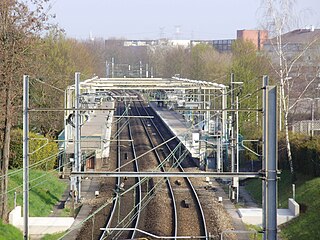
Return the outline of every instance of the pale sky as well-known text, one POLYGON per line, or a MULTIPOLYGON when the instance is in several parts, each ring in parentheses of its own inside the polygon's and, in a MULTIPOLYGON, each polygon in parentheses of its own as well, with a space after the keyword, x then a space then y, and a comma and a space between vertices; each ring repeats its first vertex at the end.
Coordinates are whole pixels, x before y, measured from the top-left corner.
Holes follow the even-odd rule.
MULTIPOLYGON (((236 38, 236 30, 243 29, 258 29, 262 20, 260 15, 261 11, 260 6, 260 0, 52 0, 53 9, 49 12, 56 14, 56 21, 66 32, 67 36, 80 39, 88 39, 91 31, 93 37, 101 37, 106 39, 112 37, 131 39, 156 39, 163 37, 174 39, 229 39, 236 38)), ((320 0, 296 0, 295 9, 301 20, 300 28, 311 24, 320 29, 320 0)))

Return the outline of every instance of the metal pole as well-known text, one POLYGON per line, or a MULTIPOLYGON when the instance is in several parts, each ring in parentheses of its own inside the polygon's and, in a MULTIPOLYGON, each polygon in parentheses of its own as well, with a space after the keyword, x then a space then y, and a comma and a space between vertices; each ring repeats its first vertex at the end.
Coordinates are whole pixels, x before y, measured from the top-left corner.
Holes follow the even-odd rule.
POLYGON ((279 131, 282 131, 282 98, 283 98, 282 94, 282 90, 283 86, 281 82, 280 86, 279 91, 280 89, 279 94, 279 131))
POLYGON ((221 172, 222 171, 221 164, 221 136, 218 136, 216 142, 217 140, 217 172, 221 172))
POLYGON ((264 164, 265 170, 264 199, 264 224, 265 230, 264 239, 271 240, 277 240, 277 149, 277 135, 278 131, 277 127, 277 87, 273 86, 265 86, 264 111, 264 164))
POLYGON ((292 197, 295 201, 295 184, 292 184, 292 197))
MULTIPOLYGON (((233 172, 236 170, 234 169, 235 163, 235 130, 235 112, 233 111, 231 113, 231 122, 230 127, 231 125, 230 134, 230 139, 231 157, 231 172, 233 172)), ((230 106, 232 110, 234 109, 235 102, 234 85, 234 75, 235 74, 231 73, 231 82, 230 86, 231 102, 231 106, 230 106)), ((235 198, 235 194, 236 180, 233 176, 232 181, 232 186, 231 199, 234 200, 235 198)))
MULTIPOLYGON (((236 113, 236 172, 239 173, 239 114, 237 110, 236 113)), ((236 187, 236 202, 239 202, 239 178, 235 177, 236 187)), ((240 97, 236 96, 236 109, 240 108, 239 107, 239 98, 240 97)))
MULTIPOLYGON (((80 73, 76 71, 75 76, 75 126, 75 135, 74 152, 75 170, 80 172, 81 170, 81 158, 80 139, 81 135, 80 130, 80 117, 79 108, 80 102, 79 104, 80 96, 80 73)), ((76 189, 75 187, 76 195, 76 202, 78 203, 81 197, 81 179, 78 175, 75 180, 76 180, 76 189)))
POLYGON ((311 137, 315 136, 314 135, 314 103, 315 99, 310 100, 312 101, 311 104, 311 137))
POLYGON ((109 78, 109 74, 110 76, 109 71, 110 73, 109 65, 108 61, 106 59, 106 78, 109 78))
POLYGON ((149 67, 147 62, 146 67, 146 78, 150 77, 149 76, 149 67))
POLYGON ((142 78, 142 63, 143 62, 139 61, 139 77, 142 78))
POLYGON ((28 110, 29 104, 29 76, 24 74, 23 79, 23 194, 23 208, 24 230, 24 239, 28 240, 29 236, 29 222, 28 224, 29 216, 29 145, 28 141, 29 123, 29 114, 28 110))
MULTIPOLYGON (((256 112, 256 125, 258 128, 259 124, 259 114, 260 113, 256 112)), ((260 108, 259 107, 259 97, 257 94, 256 98, 257 102, 256 100, 256 109, 260 108)))
MULTIPOLYGON (((227 125, 226 127, 227 121, 227 111, 222 111, 222 136, 220 139, 220 144, 222 156, 223 156, 221 160, 222 160, 220 164, 221 170, 223 172, 223 166, 225 155, 224 157, 223 150, 223 143, 226 143, 227 137, 227 129, 226 131, 227 125)), ((222 103, 221 107, 222 109, 226 109, 227 107, 227 89, 225 86, 222 90, 222 103)), ((227 157, 227 154, 226 155, 227 157)))
MULTIPOLYGON (((263 119, 262 117, 263 125, 263 133, 262 140, 263 144, 262 155, 262 171, 265 172, 266 170, 266 164, 265 160, 266 152, 265 145, 266 147, 266 134, 267 130, 266 125, 266 113, 265 109, 266 103, 266 87, 268 84, 269 79, 267 75, 263 76, 263 81, 262 85, 263 89, 263 95, 262 99, 263 105, 263 119)), ((263 230, 265 233, 266 227, 266 182, 264 177, 262 180, 262 224, 263 230)), ((264 240, 266 240, 266 234, 264 234, 264 240)))
POLYGON ((277 239, 277 150, 277 140, 278 140, 277 136, 278 132, 277 125, 277 87, 273 86, 269 86, 267 90, 267 120, 267 130, 268 128, 267 143, 266 161, 267 169, 266 173, 267 183, 267 220, 266 228, 268 240, 273 240, 277 239))

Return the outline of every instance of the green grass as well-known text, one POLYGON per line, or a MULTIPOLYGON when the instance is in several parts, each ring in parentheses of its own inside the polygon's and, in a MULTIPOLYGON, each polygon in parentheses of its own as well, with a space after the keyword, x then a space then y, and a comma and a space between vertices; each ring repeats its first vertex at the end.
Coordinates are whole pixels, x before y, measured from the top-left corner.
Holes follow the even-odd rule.
MULTIPOLYGON (((29 201, 29 212, 31 217, 34 216, 38 217, 47 216, 51 213, 54 205, 59 202, 60 199, 67 186, 66 183, 59 180, 57 173, 53 172, 49 173, 41 170, 30 170, 29 178, 30 182, 29 201)), ((17 187, 16 191, 17 193, 17 205, 22 206, 23 201, 22 178, 22 172, 17 173, 19 174, 11 175, 9 179, 9 190, 17 187)), ((14 191, 9 193, 8 199, 10 211, 14 206, 14 191)))
POLYGON ((43 238, 42 236, 41 240, 56 240, 61 238, 65 233, 66 232, 60 232, 62 233, 50 234, 46 234, 43 238))
MULTIPOLYGON (((280 174, 280 178, 278 180, 278 207, 281 208, 287 208, 288 206, 288 198, 292 198, 293 194, 292 192, 291 175, 289 171, 284 171, 280 174)), ((257 204, 261 207, 262 199, 262 180, 260 179, 251 179, 247 181, 246 180, 245 186, 246 190, 248 190, 252 197, 256 200, 257 204)), ((297 188, 302 185, 308 180, 310 180, 310 177, 299 174, 298 173, 297 178, 298 178, 296 184, 296 195, 297 193, 297 188)))
POLYGON ((10 240, 23 239, 23 235, 21 231, 13 226, 9 224, 4 224, 0 218, 0 240, 10 240))
MULTIPOLYGON (((59 180, 58 174, 54 172, 50 173, 40 170, 30 170, 29 178, 30 182, 29 201, 29 210, 30 216, 44 217, 49 215, 52 210, 54 205, 59 202, 60 198, 67 187, 66 183, 59 180)), ((22 192, 23 194, 22 183, 22 171, 16 172, 13 170, 9 172, 9 191, 8 200, 10 212, 14 206, 14 192, 16 191, 17 195, 17 205, 22 206, 23 199, 22 192), (10 191, 15 188, 15 190, 10 191)), ((0 218, 0 240, 9 240, 22 239, 23 237, 22 232, 18 229, 11 225, 3 224, 0 218)), ((45 238, 47 240, 53 239, 57 239, 63 234, 59 234, 51 235, 45 238)), ((61 214, 67 214, 67 210, 66 213, 61 214)))
MULTIPOLYGON (((315 178, 311 180, 309 176, 297 175, 296 190, 296 201, 300 204, 300 208, 302 211, 299 216, 288 223, 281 226, 281 238, 284 240, 302 240, 319 239, 320 233, 320 220, 319 216, 320 208, 320 178, 315 178)), ((290 173, 286 172, 283 172, 279 181, 278 188, 278 197, 279 207, 283 208, 287 207, 287 199, 292 196, 292 189, 290 173)), ((246 188, 257 201, 261 203, 261 180, 253 179, 246 182, 246 188)))
POLYGON ((307 181, 302 185, 298 186, 296 193, 296 200, 299 204, 303 204, 303 206, 300 205, 300 209, 303 208, 303 211, 300 216, 293 220, 282 228, 282 233, 283 239, 295 239, 304 240, 315 239, 319 239, 320 233, 320 221, 319 217, 320 209, 320 178, 316 178, 311 180, 307 181))
POLYGON ((261 233, 262 229, 263 228, 255 225, 246 225, 247 230, 252 231, 256 231, 256 234, 250 234, 250 240, 262 240, 263 238, 263 234, 261 233))

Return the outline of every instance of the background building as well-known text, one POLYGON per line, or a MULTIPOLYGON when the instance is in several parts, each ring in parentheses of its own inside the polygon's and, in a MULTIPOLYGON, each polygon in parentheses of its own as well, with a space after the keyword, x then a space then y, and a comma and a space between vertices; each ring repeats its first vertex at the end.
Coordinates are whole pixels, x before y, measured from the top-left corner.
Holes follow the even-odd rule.
POLYGON ((246 41, 251 41, 256 47, 259 51, 263 49, 264 42, 265 43, 268 39, 268 31, 266 30, 237 30, 237 39, 238 39, 246 41))

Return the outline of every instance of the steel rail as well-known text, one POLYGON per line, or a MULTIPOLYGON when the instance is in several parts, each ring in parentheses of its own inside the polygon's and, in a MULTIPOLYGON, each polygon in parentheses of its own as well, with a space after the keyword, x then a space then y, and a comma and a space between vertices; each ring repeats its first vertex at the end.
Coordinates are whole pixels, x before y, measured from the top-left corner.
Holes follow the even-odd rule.
MULTIPOLYGON (((173 239, 173 236, 159 236, 148 232, 140 229, 136 229, 136 231, 137 231, 153 238, 158 239, 173 239)), ((208 237, 206 236, 177 236, 176 239, 208 239, 208 237)), ((106 229, 100 229, 103 230, 109 230, 118 231, 127 230, 129 231, 134 229, 130 228, 108 228, 106 229)))
MULTIPOLYGON (((133 209, 119 222, 118 221, 118 225, 123 224, 126 226, 133 223, 134 222, 132 226, 134 227, 133 229, 137 228, 139 221, 141 209, 141 195, 142 197, 141 182, 142 182, 139 176, 136 177, 135 185, 135 189, 138 189, 133 193, 135 194, 136 192, 135 199, 133 205, 134 205, 133 209)), ((133 156, 133 159, 136 159, 136 153, 134 144, 133 135, 131 130, 132 128, 130 124, 130 122, 127 118, 128 115, 129 117, 127 110, 127 115, 122 117, 126 120, 125 125, 126 125, 128 129, 128 133, 131 144, 130 144, 133 156)), ((133 160, 133 165, 134 171, 138 172, 139 170, 138 164, 136 160, 133 160)), ((124 231, 120 231, 113 236, 112 239, 119 239, 119 238, 123 232, 124 231)), ((133 239, 135 235, 135 231, 133 230, 129 232, 129 238, 133 239)), ((121 211, 120 204, 119 206, 119 211, 121 211)), ((121 195, 123 194, 118 194, 118 195, 120 199, 120 195, 123 196, 121 195)), ((120 182, 119 185, 117 186, 120 186, 120 182)), ((126 103, 125 104, 127 107, 126 103)))
MULTIPOLYGON (((138 227, 139 220, 141 209, 143 209, 150 201, 153 197, 150 193, 151 191, 151 193, 156 190, 157 186, 158 184, 159 186, 159 181, 143 199, 142 200, 142 194, 140 190, 139 204, 139 211, 135 211, 135 207, 119 224, 123 223, 126 218, 133 212, 135 213, 130 217, 129 221, 125 223, 126 224, 122 226, 122 229, 126 228, 128 225, 129 224, 135 220, 136 220, 136 224, 134 229, 137 229, 138 227), (146 200, 145 202, 143 201, 146 200)), ((134 185, 136 185, 137 186, 140 182, 140 186, 141 184, 149 179, 149 177, 145 177, 134 185)), ((137 160, 138 158, 135 153, 134 158, 135 162, 137 165, 138 167, 137 160)), ((114 236, 114 238, 116 238, 120 235, 118 234, 119 235, 114 236)), ((130 237, 133 238, 135 234, 134 234, 130 237)), ((121 234, 123 231, 120 232, 120 233, 121 234)), ((140 121, 142 121, 141 118, 140 121)), ((161 182, 164 180, 160 181, 161 182)), ((130 102, 132 102, 131 100, 130 102)), ((133 142, 132 143, 133 145, 133 142)))
MULTIPOLYGON (((192 194, 195 198, 197 203, 197 206, 200 212, 201 216, 202 223, 202 227, 201 231, 206 237, 210 237, 209 236, 207 229, 206 222, 203 209, 202 208, 198 195, 189 178, 188 177, 184 177, 184 178, 187 182, 187 183, 192 190, 192 194)), ((185 173, 182 167, 178 161, 178 166, 180 170, 184 173, 185 173)), ((164 138, 160 131, 158 131, 158 133, 164 142, 164 138)), ((170 148, 169 144, 166 144, 170 152, 172 151, 171 146, 170 148)), ((165 124, 162 120, 161 118, 162 123, 165 124)))
MULTIPOLYGON (((112 220, 115 214, 117 205, 118 205, 118 197, 114 197, 112 204, 113 203, 109 216, 109 217, 106 223, 106 227, 104 228, 110 228, 112 220)), ((117 136, 117 171, 120 172, 121 158, 121 153, 120 155, 121 149, 121 142, 119 141, 120 139, 120 132, 117 136)), ((106 235, 110 231, 104 230, 100 236, 99 240, 101 240, 105 239, 106 235)), ((119 187, 120 183, 120 176, 118 176, 117 179, 116 183, 119 187)), ((117 129, 121 128, 120 127, 120 120, 117 124, 117 129)), ((119 111, 120 111, 120 109, 116 110, 119 111)))
POLYGON ((116 109, 114 108, 29 108, 28 111, 33 112, 38 112, 45 111, 43 112, 58 111, 73 111, 77 110, 82 111, 113 111, 116 109))
MULTIPOLYGON (((135 207, 135 213, 137 213, 135 219, 134 229, 136 229, 132 231, 131 238, 132 239, 134 238, 136 234, 136 230, 138 227, 140 216, 141 211, 141 207, 142 189, 141 184, 139 184, 137 185, 138 191, 138 195, 136 195, 136 197, 135 202, 136 200, 135 207)), ((133 155, 134 159, 138 158, 135 150, 134 141, 132 141, 131 144, 133 155)), ((133 140, 133 136, 132 134, 130 122, 129 122, 128 126, 129 130, 129 135, 131 140, 133 140)), ((139 172, 139 168, 137 160, 135 160, 134 163, 134 167, 136 172, 139 172)), ((137 177, 137 183, 141 183, 141 178, 139 177, 137 177)))
MULTIPOLYGON (((178 224, 177 207, 173 189, 171 185, 170 181, 167 177, 166 180, 166 184, 169 190, 170 196, 172 200, 173 216, 174 216, 173 225, 173 236, 175 240, 178 234, 178 224)), ((162 162, 158 152, 156 148, 154 152, 155 154, 161 170, 161 172, 165 172, 166 171, 162 164, 162 162)), ((155 148, 156 147, 152 140, 150 135, 147 129, 145 122, 141 120, 141 122, 144 128, 146 133, 147 133, 148 139, 153 148, 155 148)), ((152 120, 151 121, 151 122, 156 130, 158 133, 159 131, 158 129, 152 120)), ((144 107, 142 103, 140 103, 146 113, 149 115, 149 114, 145 108, 144 107)), ((141 114, 137 107, 138 114, 139 112, 140 116, 141 114)))

